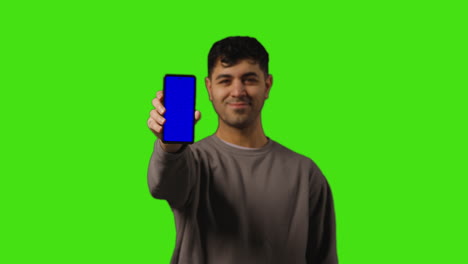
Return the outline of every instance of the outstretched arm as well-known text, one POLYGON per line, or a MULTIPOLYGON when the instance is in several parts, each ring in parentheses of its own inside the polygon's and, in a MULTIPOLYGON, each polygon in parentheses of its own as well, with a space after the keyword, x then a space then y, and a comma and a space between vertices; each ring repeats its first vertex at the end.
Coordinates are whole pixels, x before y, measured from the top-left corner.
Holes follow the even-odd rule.
MULTIPOLYGON (((163 128, 166 120, 163 116, 166 110, 163 104, 164 95, 162 91, 158 91, 157 96, 152 102, 154 108, 150 113, 147 123, 150 129, 158 139, 155 143, 148 170, 148 186, 153 197, 167 200, 172 208, 178 208, 186 205, 190 198, 190 193, 193 188, 196 175, 196 166, 192 152, 184 146, 180 144, 165 144, 161 142, 163 128)), ((195 110, 194 116, 196 123, 201 117, 201 113, 195 110)))
POLYGON ((189 202, 189 196, 195 182, 196 166, 192 151, 187 147, 185 146, 176 153, 165 152, 161 147, 160 140, 157 140, 154 145, 154 150, 150 160, 147 177, 149 189, 151 194, 154 198, 167 200, 171 207, 175 208, 179 208, 185 205, 189 202))

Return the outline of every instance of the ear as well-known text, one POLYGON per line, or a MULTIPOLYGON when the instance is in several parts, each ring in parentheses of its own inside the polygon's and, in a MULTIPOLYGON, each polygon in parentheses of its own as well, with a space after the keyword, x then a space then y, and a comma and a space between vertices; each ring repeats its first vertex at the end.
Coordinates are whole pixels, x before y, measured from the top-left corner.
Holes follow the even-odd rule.
POLYGON ((205 80, 205 85, 209 94, 209 98, 211 102, 213 99, 212 94, 212 90, 211 81, 209 77, 206 77, 205 80))
POLYGON ((265 95, 265 99, 266 99, 270 96, 269 95, 273 82, 273 78, 271 74, 269 74, 265 81, 266 85, 265 95))

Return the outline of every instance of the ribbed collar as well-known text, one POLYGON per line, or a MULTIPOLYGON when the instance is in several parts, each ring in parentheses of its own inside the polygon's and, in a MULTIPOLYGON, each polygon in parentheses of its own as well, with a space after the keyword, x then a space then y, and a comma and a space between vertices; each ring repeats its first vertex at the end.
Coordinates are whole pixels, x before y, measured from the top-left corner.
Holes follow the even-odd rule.
POLYGON ((214 134, 208 137, 210 141, 218 147, 219 147, 225 150, 234 154, 243 155, 250 155, 248 156, 257 155, 263 155, 267 152, 271 150, 274 145, 274 141, 267 137, 268 141, 267 144, 260 148, 247 148, 233 145, 233 144, 226 142, 222 140, 214 134))

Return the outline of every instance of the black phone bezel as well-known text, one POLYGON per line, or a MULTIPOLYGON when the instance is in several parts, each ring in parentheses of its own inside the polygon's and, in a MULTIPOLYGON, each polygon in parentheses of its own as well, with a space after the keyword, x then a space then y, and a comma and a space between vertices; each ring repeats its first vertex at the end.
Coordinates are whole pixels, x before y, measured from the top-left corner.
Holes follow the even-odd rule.
MULTIPOLYGON (((166 94, 166 77, 189 77, 194 78, 194 104, 194 111, 195 113, 196 103, 196 77, 195 75, 183 74, 166 74, 163 79, 163 93, 166 94)), ((164 138, 164 125, 163 128, 161 140, 161 141, 166 144, 193 144, 195 139, 195 121, 194 119, 193 133, 193 137, 192 141, 165 141, 164 138)), ((163 100, 162 101, 163 105, 165 105, 164 98, 165 100, 165 96, 163 96, 163 100)), ((193 118, 195 119, 194 115, 193 118)), ((164 113, 163 116, 164 118, 164 113)))

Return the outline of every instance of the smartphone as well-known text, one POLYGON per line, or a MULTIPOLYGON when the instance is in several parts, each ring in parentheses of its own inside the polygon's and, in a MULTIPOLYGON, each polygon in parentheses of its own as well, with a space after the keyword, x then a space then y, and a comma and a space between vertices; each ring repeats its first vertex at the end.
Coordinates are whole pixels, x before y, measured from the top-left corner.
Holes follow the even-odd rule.
POLYGON ((169 144, 192 144, 194 141, 195 109, 196 77, 193 75, 188 75, 166 74, 164 77, 164 83, 163 90, 164 94, 163 99, 163 103, 166 110, 163 116, 166 120, 163 126, 162 137, 162 142, 169 144))

